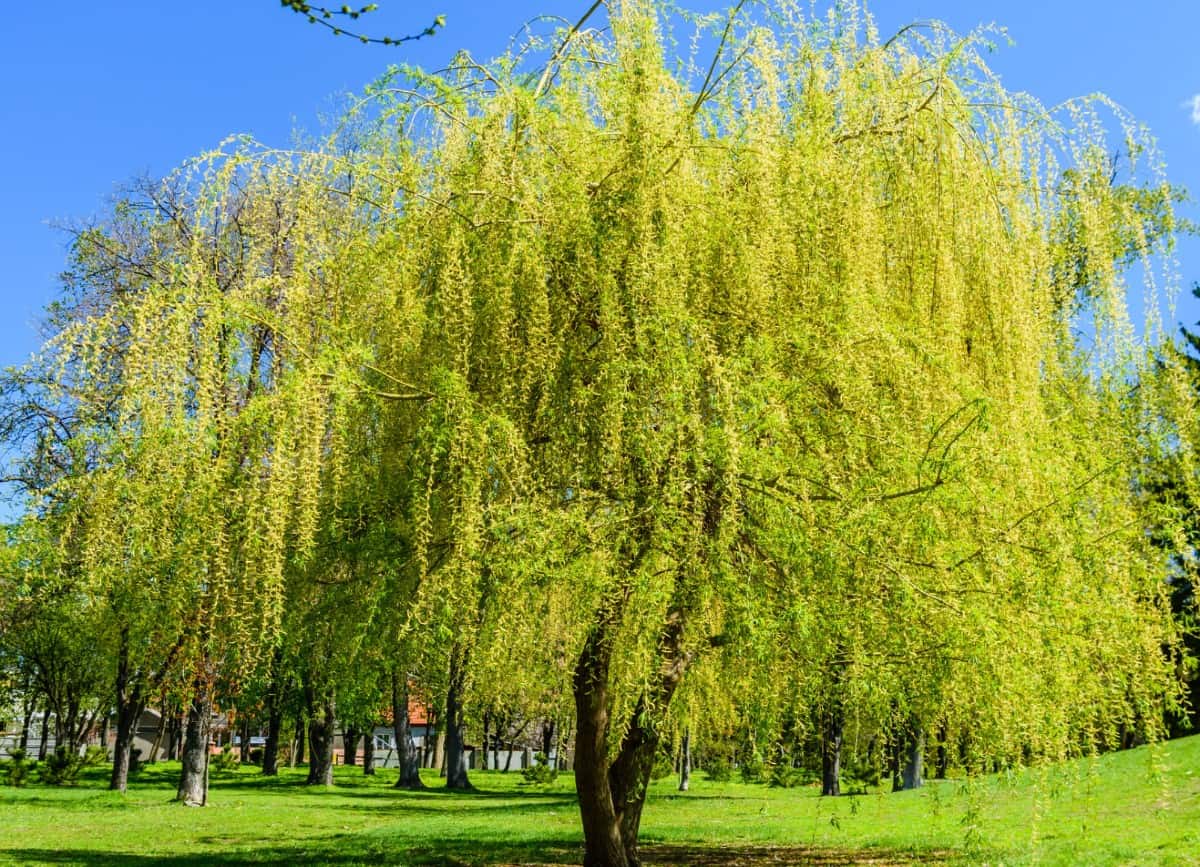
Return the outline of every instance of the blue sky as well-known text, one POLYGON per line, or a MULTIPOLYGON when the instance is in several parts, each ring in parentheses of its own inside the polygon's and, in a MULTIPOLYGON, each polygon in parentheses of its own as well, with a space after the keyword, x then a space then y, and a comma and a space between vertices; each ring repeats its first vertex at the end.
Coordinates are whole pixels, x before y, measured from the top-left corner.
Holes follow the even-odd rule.
MULTIPOLYGON (((399 48, 365 47, 307 24, 272 0, 220 4, 156 0, 64 0, 55 4, 9 3, 4 13, 5 42, 0 67, 5 93, 0 109, 0 365, 17 364, 36 348, 35 321, 54 293, 67 236, 49 226, 100 213, 117 185, 139 174, 161 175, 232 133, 249 133, 267 144, 286 145, 297 128, 316 130, 320 114, 331 114, 336 94, 359 90, 392 62, 409 62, 436 69, 461 47, 483 59, 500 52, 521 23, 542 12, 577 18, 589 0, 507 0, 481 3, 459 0, 379 0, 380 10, 362 22, 364 29, 393 35, 421 28, 441 12, 447 25, 436 37, 399 48)), ((1010 89, 1029 91, 1047 104, 1102 90, 1151 127, 1167 159, 1169 178, 1200 194, 1200 3, 1193 0, 1036 0, 878 0, 870 6, 884 35, 913 20, 942 19, 961 32, 991 21, 1006 26, 1016 45, 1001 47, 991 62, 1010 89)), ((1190 240, 1179 251, 1184 286, 1200 280, 1200 240, 1190 240)), ((1177 313, 1187 323, 1200 319, 1200 305, 1185 292, 1177 313)), ((726 3, 695 0, 691 8, 718 9, 726 3)))

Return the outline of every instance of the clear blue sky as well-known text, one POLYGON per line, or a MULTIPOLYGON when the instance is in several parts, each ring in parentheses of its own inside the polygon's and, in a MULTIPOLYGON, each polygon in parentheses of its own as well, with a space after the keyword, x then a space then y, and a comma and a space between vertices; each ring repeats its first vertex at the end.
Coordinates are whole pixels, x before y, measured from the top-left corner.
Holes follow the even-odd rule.
MULTIPOLYGON (((55 278, 64 260, 65 236, 48 225, 100 213, 116 185, 138 174, 161 175, 231 133, 249 133, 267 144, 287 145, 295 128, 317 129, 319 115, 331 113, 335 94, 359 90, 392 62, 405 61, 436 69, 462 46, 481 58, 499 53, 522 22, 541 12, 577 18, 590 0, 379 0, 380 10, 363 22, 364 29, 395 35, 423 27, 437 12, 446 14, 446 28, 434 38, 399 48, 367 47, 329 35, 269 0, 224 3, 172 0, 63 0, 56 3, 6 3, 0 63, 0 263, 0 366, 20 362, 37 347, 33 324, 55 291, 55 278)), ((1103 90, 1153 129, 1166 156, 1171 180, 1200 192, 1200 1, 1180 0, 877 0, 871 7, 885 35, 912 20, 939 18, 961 31, 992 21, 1006 26, 1016 45, 1001 48, 992 61, 1010 89, 1026 90, 1048 104, 1103 90)), ((1189 241, 1180 252, 1184 286, 1200 279, 1200 241, 1189 241)), ((1200 318, 1200 306, 1186 293, 1180 300, 1179 316, 1189 324, 1200 318)), ((721 9, 726 3, 694 0, 692 8, 721 9)))

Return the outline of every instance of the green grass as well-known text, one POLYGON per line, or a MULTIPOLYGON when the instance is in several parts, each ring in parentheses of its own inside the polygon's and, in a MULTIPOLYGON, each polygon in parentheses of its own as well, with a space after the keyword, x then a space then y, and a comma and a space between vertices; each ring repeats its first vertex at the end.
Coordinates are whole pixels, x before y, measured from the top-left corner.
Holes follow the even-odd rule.
MULTIPOLYGON (((1085 865, 1200 865, 1200 736, 1069 765, 978 780, 935 782, 916 792, 821 798, 812 787, 785 790, 738 783, 717 784, 694 774, 692 792, 676 793, 671 779, 655 783, 644 818, 643 841, 647 862, 690 865, 797 863, 828 865, 922 863, 1085 865)), ((519 773, 473 773, 479 792, 454 796, 439 789, 435 774, 425 777, 430 790, 413 793, 393 790, 394 770, 365 779, 356 768, 338 768, 336 788, 316 791, 302 785, 302 771, 286 771, 277 779, 261 778, 252 767, 213 780, 209 808, 190 809, 171 803, 177 764, 161 764, 145 769, 125 797, 104 791, 106 768, 90 769, 76 788, 0 788, 0 861, 43 864, 222 865, 250 863, 387 864, 469 864, 580 863, 581 837, 570 775, 547 788, 523 787, 519 773)))

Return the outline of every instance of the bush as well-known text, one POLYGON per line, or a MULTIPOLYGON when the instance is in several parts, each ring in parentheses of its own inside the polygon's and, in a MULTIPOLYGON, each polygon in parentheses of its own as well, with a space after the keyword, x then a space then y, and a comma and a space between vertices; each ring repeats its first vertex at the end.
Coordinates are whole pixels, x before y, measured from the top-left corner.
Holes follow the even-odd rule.
POLYGON ((101 746, 92 745, 86 748, 82 758, 82 767, 94 767, 108 762, 108 753, 107 749, 101 746))
POLYGON ((26 750, 16 748, 10 751, 10 760, 0 764, 0 769, 7 784, 16 787, 22 787, 28 782, 31 771, 36 768, 37 763, 28 759, 26 750))
POLYGON ((78 776, 84 765, 84 758, 77 750, 61 744, 46 760, 40 771, 40 780, 50 785, 74 785, 77 781, 78 776))
POLYGON ((768 769, 759 755, 756 753, 740 765, 740 773, 742 781, 746 783, 760 783, 766 781, 768 769))
POLYGON ((811 780, 811 775, 802 768, 795 768, 785 761, 770 769, 768 784, 773 787, 791 788, 803 785, 811 780))
POLYGON ((220 753, 211 757, 210 764, 210 771, 217 773, 235 772, 240 766, 240 761, 238 755, 234 753, 230 746, 225 746, 220 753))
POLYGON ((557 778, 558 772, 556 767, 551 767, 547 755, 539 751, 534 757, 534 764, 522 770, 522 775, 526 783, 534 785, 546 785, 554 782, 557 778))
POLYGON ((249 754, 249 762, 252 764, 261 766, 262 763, 264 750, 260 747, 251 747, 249 754))
POLYGON ((703 770, 709 780, 716 782, 729 782, 732 778, 732 769, 730 764, 724 757, 715 757, 706 761, 703 770))

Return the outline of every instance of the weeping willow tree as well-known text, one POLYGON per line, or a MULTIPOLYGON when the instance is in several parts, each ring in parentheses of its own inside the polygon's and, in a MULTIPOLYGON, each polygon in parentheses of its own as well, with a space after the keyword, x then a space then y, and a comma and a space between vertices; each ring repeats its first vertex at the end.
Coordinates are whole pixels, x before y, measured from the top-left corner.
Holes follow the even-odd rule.
MULTIPOLYGON (((1124 263, 1140 260, 1151 295, 1169 288, 1170 200, 1146 149, 1129 147, 1163 222, 1148 225, 1144 200, 1113 187, 1103 101, 1076 103, 1056 114, 1002 89, 979 59, 981 39, 912 28, 881 42, 866 14, 844 4, 826 20, 808 18, 791 2, 718 20, 710 63, 675 59, 664 13, 648 0, 610 3, 607 29, 573 26, 534 74, 514 55, 486 68, 464 55, 443 75, 380 82, 355 117, 384 106, 355 149, 280 154, 234 145, 195 164, 180 238, 147 288, 68 328, 54 345, 96 397, 117 383, 116 419, 88 431, 102 459, 78 484, 79 544, 96 587, 167 594, 181 628, 180 668, 192 694, 188 742, 203 744, 215 670, 249 666, 279 639, 285 599, 319 612, 326 583, 352 574, 380 589, 347 628, 357 642, 381 634, 446 670, 451 746, 476 708, 567 692, 575 708, 575 768, 588 865, 637 864, 640 818, 656 750, 684 715, 700 726, 722 708, 743 707, 767 739, 799 718, 857 731, 896 725, 969 743, 968 760, 1035 761, 1091 750, 1126 725, 1153 737, 1178 691, 1162 648, 1177 644, 1161 580, 1164 552, 1148 543, 1136 476, 1146 454, 1186 446, 1169 422, 1181 388, 1134 388, 1143 353, 1131 334, 1124 263)), ((198 801, 201 766, 186 760, 181 798, 198 801)))
POLYGON ((393 410, 415 437, 405 479, 418 576, 411 628, 446 630, 465 690, 485 701, 494 685, 559 683, 572 690, 577 717, 576 776, 589 864, 634 864, 646 783, 677 691, 694 676, 693 708, 718 695, 752 697, 761 720, 781 719, 795 696, 839 692, 840 714, 969 737, 972 755, 1020 762, 1089 750, 1124 723, 1154 734, 1177 689, 1160 648, 1176 641, 1163 599, 1162 556, 1147 543, 1135 481, 1140 458, 1170 437, 1165 408, 1131 385, 1140 361, 1126 309, 1123 261, 1140 258, 1155 292, 1155 255, 1170 244, 1110 182, 1102 101, 1074 104, 1058 115, 1003 91, 978 58, 981 39, 910 30, 881 43, 867 18, 845 9, 821 22, 781 3, 761 20, 731 16, 711 65, 681 68, 667 55, 664 19, 649 2, 611 4, 609 34, 574 27, 540 76, 460 59, 449 75, 408 92, 377 177, 389 214, 390 289, 400 325, 383 345, 397 376, 426 398, 393 410), (1091 347, 1072 329, 1086 316, 1091 347))

